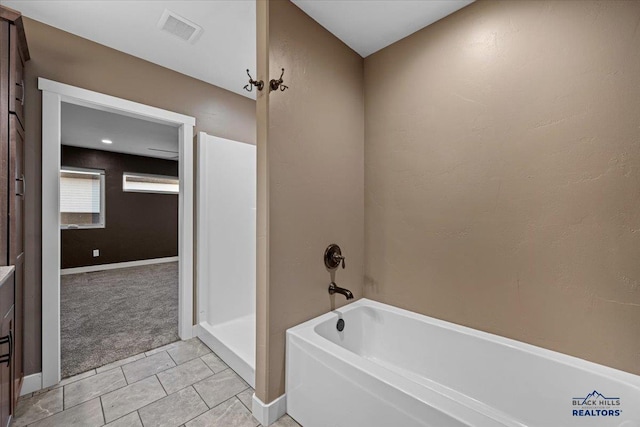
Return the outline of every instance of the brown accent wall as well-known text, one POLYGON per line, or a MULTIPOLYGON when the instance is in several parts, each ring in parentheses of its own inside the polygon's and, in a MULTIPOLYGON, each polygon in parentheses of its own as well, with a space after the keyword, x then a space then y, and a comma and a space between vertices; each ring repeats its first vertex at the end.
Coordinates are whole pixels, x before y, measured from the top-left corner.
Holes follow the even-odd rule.
POLYGON ((332 276, 323 264, 323 253, 329 243, 339 243, 346 258, 346 269, 337 271, 335 278, 338 284, 352 290, 356 298, 361 297, 364 266, 364 146, 363 59, 287 0, 258 1, 258 47, 264 51, 258 54, 259 74, 261 79, 278 78, 281 68, 285 68, 284 80, 289 89, 284 92, 262 93, 258 99, 258 290, 258 319, 256 393, 263 402, 270 402, 284 393, 285 329, 345 304, 343 295, 330 296, 327 290, 332 276), (268 44, 268 63, 263 55, 268 44))
POLYGON ((366 297, 635 373, 640 375, 640 231, 640 1, 479 1, 365 59, 366 297))
POLYGON ((25 17, 24 24, 32 60, 26 64, 26 160, 27 194, 25 199, 26 209, 26 263, 25 290, 26 294, 25 321, 25 375, 40 372, 41 360, 41 158, 41 95, 37 88, 37 78, 41 77, 196 117, 196 132, 203 131, 218 136, 255 144, 255 101, 143 60, 106 47, 25 17))
POLYGON ((61 231, 61 239, 62 253, 61 268, 69 268, 158 258, 178 256, 178 195, 131 192, 124 192, 122 188, 124 172, 173 176, 178 177, 178 162, 169 160, 110 152, 62 145, 62 166, 105 170, 105 228, 87 229, 67 229, 61 231), (95 249, 100 249, 100 257, 94 257, 91 252, 95 249))

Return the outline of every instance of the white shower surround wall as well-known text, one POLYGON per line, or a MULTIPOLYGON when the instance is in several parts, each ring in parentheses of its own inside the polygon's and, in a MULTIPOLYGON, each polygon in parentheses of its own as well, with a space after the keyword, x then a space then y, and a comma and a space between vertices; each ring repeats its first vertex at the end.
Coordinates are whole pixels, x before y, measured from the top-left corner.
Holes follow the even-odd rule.
POLYGON ((432 318, 362 298, 354 303, 287 330, 286 404, 288 413, 305 427, 326 426, 354 426, 453 427, 463 426, 486 427, 550 427, 596 426, 601 427, 640 427, 640 377, 635 375, 527 344, 432 318), (621 409, 620 416, 573 416, 573 410, 596 409, 574 406, 573 398, 584 397, 595 390, 607 397, 619 398, 620 405, 613 405, 610 410, 621 409), (346 322, 343 332, 337 332, 336 323, 341 318, 346 322))
POLYGON ((256 146, 213 136, 200 132, 198 136, 198 269, 198 336, 251 386, 255 386, 255 360, 256 240, 256 146))

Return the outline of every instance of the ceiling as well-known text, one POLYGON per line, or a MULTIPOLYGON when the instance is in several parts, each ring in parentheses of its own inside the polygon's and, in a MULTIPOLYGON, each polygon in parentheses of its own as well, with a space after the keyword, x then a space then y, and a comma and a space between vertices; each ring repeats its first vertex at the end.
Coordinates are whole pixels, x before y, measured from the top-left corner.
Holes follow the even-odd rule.
POLYGON ((255 2, 247 0, 226 0, 206 1, 104 0, 84 1, 54 0, 40 1, 18 0, 2 1, 3 4, 19 11, 28 17, 115 49, 237 93, 255 99, 255 90, 252 95, 242 89, 247 82, 246 68, 255 69, 256 55, 255 2), (166 8, 202 27, 203 31, 196 41, 192 44, 159 29, 157 25, 166 8))
POLYGON ((363 57, 367 56, 435 22, 473 2, 475 0, 326 0, 322 1, 314 0, 290 0, 320 24, 363 57))
MULTIPOLYGON (((247 82, 246 69, 255 70, 256 56, 255 0, 226 0, 204 1, 180 0, 165 1, 149 0, 49 0, 45 1, 23 0, 5 0, 2 4, 20 11, 28 17, 96 42, 250 98, 255 99, 255 92, 249 93, 242 88, 247 82), (158 23, 166 8, 202 27, 202 33, 191 43, 159 29, 158 23)), ((472 2, 467 0, 291 0, 300 8, 362 56, 367 56, 448 15, 472 2)))
POLYGON ((68 103, 63 102, 61 113, 61 144, 66 145, 152 157, 173 160, 177 160, 178 152, 178 128, 171 126, 68 103), (112 144, 103 144, 102 139, 112 140, 112 144))

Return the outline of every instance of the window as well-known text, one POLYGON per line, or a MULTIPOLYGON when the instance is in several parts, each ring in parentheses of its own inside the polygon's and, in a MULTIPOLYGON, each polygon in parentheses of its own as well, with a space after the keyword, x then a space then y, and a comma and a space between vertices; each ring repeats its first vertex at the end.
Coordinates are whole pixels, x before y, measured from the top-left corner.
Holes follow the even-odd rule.
POLYGON ((93 228, 105 228, 105 208, 104 185, 105 175, 104 171, 97 170, 63 167, 60 172, 60 226, 64 229, 93 228))
POLYGON ((178 177, 134 173, 125 172, 123 175, 123 191, 128 192, 160 193, 171 194, 179 194, 179 181, 178 177))

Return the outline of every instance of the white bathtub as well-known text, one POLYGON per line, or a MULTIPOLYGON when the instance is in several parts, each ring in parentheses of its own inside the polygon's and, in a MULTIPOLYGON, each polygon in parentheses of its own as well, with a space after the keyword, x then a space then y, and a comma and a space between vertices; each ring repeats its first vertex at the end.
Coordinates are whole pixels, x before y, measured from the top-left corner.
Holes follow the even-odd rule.
POLYGON ((516 341, 428 317, 362 298, 356 302, 287 330, 286 400, 288 413, 305 427, 325 426, 330 427, 410 427, 414 426, 451 427, 466 426, 483 427, 506 426, 555 427, 569 426, 619 427, 640 427, 640 376, 635 375, 516 341), (335 325, 340 318, 345 321, 344 331, 338 332, 335 325))

